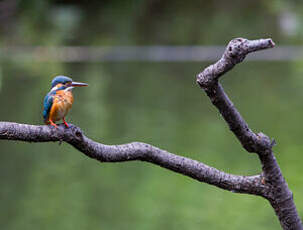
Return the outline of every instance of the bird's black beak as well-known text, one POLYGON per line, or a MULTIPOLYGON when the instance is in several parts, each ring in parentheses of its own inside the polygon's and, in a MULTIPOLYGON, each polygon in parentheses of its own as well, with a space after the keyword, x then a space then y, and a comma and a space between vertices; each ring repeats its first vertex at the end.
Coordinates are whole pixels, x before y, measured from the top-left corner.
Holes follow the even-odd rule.
POLYGON ((88 84, 79 82, 73 82, 72 81, 71 86, 76 87, 81 87, 88 86, 88 84))

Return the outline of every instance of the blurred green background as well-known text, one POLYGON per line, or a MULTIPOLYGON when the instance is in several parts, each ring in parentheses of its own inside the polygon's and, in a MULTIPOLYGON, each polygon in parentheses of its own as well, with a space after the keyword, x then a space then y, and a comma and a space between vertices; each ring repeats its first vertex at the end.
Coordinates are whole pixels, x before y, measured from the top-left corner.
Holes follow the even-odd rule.
MULTIPOLYGON (((134 162, 102 164, 85 156, 67 144, 50 143, 34 144, 9 141, 0 141, 0 227, 5 230, 28 229, 120 229, 210 229, 255 229, 264 230, 279 229, 279 223, 270 205, 263 199, 247 195, 233 194, 144 162, 134 162)), ((75 102, 67 120, 82 128, 88 137, 106 144, 119 144, 134 141, 144 141, 174 153, 193 158, 232 174, 251 175, 260 173, 260 164, 256 155, 245 152, 209 100, 195 83, 195 75, 211 63, 191 62, 143 62, 139 61, 109 62, 79 62, 75 63, 19 61, 8 59, 3 54, 0 63, 0 120, 42 125, 42 102, 45 94, 49 91, 51 79, 60 73, 90 84, 89 88, 74 90, 75 102)), ((236 36, 251 38, 272 37, 277 45, 303 45, 303 1, 264 0, 250 1, 197 1, 125 0, 97 1, 5 0, 0 2, 0 48, 41 46, 46 47, 70 46, 189 45, 223 45, 236 36)), ((239 65, 224 77, 223 85, 228 94, 253 130, 263 132, 276 139, 278 145, 273 149, 292 192, 299 212, 303 216, 303 180, 302 175, 303 149, 301 120, 303 116, 303 59, 280 61, 250 61, 239 65)))

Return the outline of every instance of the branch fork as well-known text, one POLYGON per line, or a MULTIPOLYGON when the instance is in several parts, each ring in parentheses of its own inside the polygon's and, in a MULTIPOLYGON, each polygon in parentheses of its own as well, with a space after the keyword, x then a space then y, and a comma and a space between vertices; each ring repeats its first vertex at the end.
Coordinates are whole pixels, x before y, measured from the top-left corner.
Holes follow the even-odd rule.
POLYGON ((225 93, 223 88, 219 82, 219 78, 225 73, 244 60, 247 54, 260 50, 275 47, 274 42, 270 39, 249 40, 242 38, 236 38, 230 42, 220 60, 205 69, 197 75, 197 82, 206 93, 214 105, 222 115, 231 130, 242 144, 243 148, 250 152, 256 153, 260 160, 262 167, 262 174, 253 176, 244 176, 229 174, 195 160, 177 155, 145 143, 135 142, 119 145, 106 145, 94 141, 86 137, 80 129, 72 124, 68 129, 63 125, 58 125, 58 129, 44 125, 40 126, 14 123, 10 122, 0 122, 0 139, 33 142, 63 141, 70 144, 84 154, 101 162, 117 162, 132 161, 136 160, 148 162, 206 183, 231 192, 250 194, 260 196, 268 200, 273 208, 280 221, 281 227, 285 230, 303 230, 303 226, 295 206, 292 193, 289 188, 283 176, 272 150, 275 142, 270 140, 270 138, 261 132, 257 133, 253 132, 225 93))
POLYGON ((241 38, 236 38, 230 42, 220 60, 206 68, 206 69, 197 75, 197 82, 201 88, 205 91, 213 104, 219 111, 229 126, 230 130, 234 133, 244 148, 249 152, 257 153, 262 165, 262 183, 268 186, 261 195, 269 201, 274 209, 283 229, 297 229, 302 230, 303 226, 293 201, 293 196, 283 176, 279 166, 273 153, 272 148, 275 144, 274 140, 271 141, 269 137, 261 132, 255 134, 248 126, 248 125, 226 94, 223 88, 219 82, 219 78, 225 73, 233 68, 237 64, 243 61, 248 53, 275 47, 274 42, 270 39, 249 40, 241 38))

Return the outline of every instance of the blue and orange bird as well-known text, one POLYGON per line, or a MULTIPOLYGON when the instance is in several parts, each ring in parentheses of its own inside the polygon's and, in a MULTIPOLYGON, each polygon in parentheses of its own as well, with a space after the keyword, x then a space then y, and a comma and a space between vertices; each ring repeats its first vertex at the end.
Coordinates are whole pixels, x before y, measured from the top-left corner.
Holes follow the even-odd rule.
POLYGON ((55 122, 62 119, 66 127, 70 127, 65 120, 65 117, 72 106, 73 102, 73 97, 72 90, 74 87, 89 86, 85 83, 75 82, 70 78, 65 76, 56 76, 52 81, 51 85, 51 89, 49 93, 45 96, 44 101, 44 107, 43 116, 45 124, 51 125, 57 128, 55 122))

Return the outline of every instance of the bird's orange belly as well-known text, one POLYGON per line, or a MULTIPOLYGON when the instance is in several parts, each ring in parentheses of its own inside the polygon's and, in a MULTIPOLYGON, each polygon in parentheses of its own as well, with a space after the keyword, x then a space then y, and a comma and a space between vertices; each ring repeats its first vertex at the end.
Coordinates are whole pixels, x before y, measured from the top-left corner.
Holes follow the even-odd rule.
POLYGON ((73 102, 72 98, 66 97, 61 96, 63 95, 57 95, 54 97, 54 101, 52 107, 50 111, 49 118, 51 120, 54 122, 58 121, 65 117, 72 106, 72 102, 73 102))

